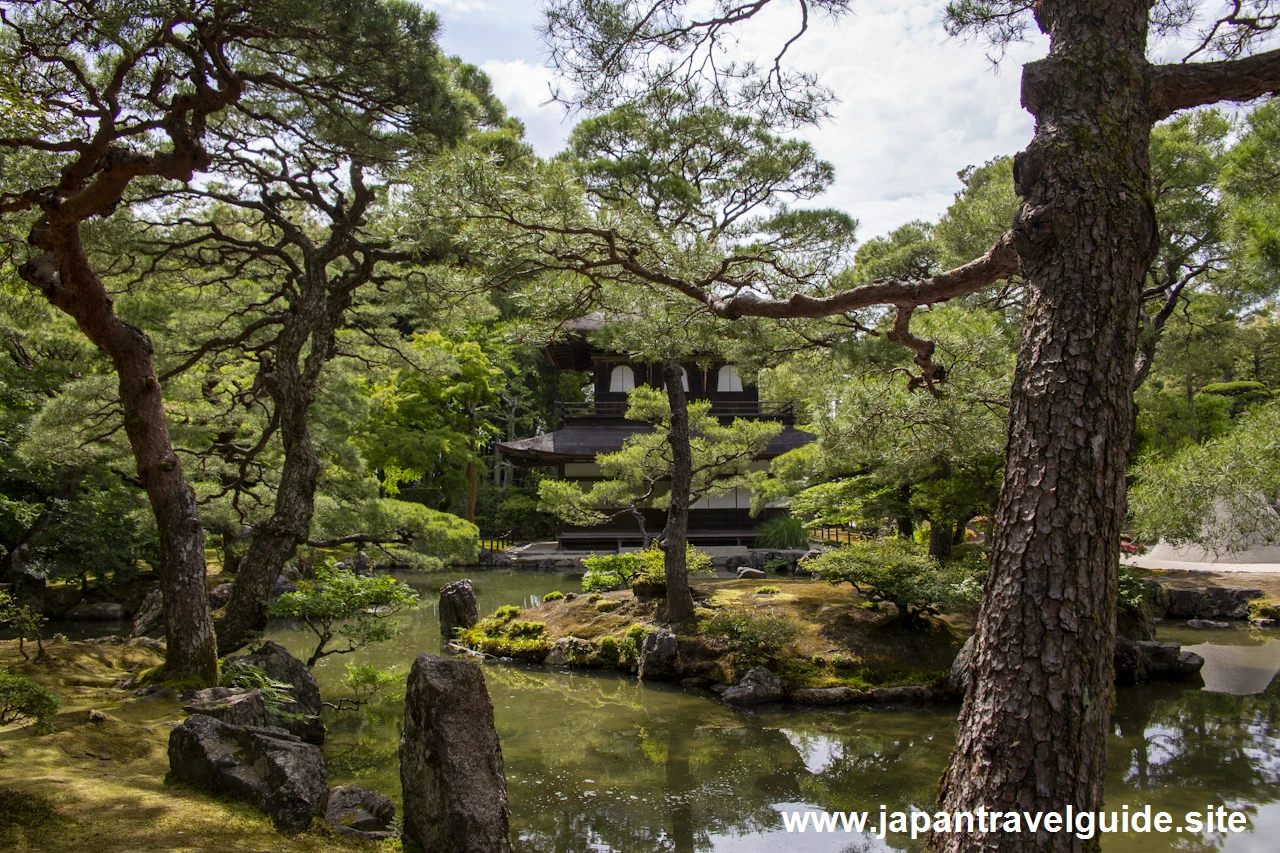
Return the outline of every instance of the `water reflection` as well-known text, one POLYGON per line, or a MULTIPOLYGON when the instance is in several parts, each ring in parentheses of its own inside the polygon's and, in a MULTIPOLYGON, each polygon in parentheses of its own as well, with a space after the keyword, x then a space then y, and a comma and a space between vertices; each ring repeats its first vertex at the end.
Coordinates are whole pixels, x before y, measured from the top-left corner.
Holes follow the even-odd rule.
MULTIPOLYGON (((640 687, 633 679, 605 674, 490 665, 485 668, 506 763, 515 847, 521 853, 611 852, 718 853, 842 853, 920 849, 906 838, 784 832, 780 809, 853 810, 903 810, 930 805, 953 743, 954 707, 820 711, 774 708, 745 713, 724 706, 708 694, 666 686, 640 687)), ((1216 851, 1250 853, 1274 850, 1280 819, 1280 680, 1260 695, 1238 696, 1164 685, 1119 690, 1106 794, 1109 808, 1146 806, 1178 815, 1220 804, 1249 811, 1252 833, 1231 836, 1151 835, 1107 836, 1102 846, 1109 853, 1160 851, 1216 851)), ((391 702, 362 714, 345 714, 329 719, 331 738, 326 747, 332 783, 355 782, 398 797, 399 783, 396 756, 401 708, 391 702)), ((407 665, 417 652, 440 650, 434 591, 457 575, 410 581, 425 591, 423 608, 407 618, 404 638, 389 647, 322 661, 316 670, 323 691, 337 693, 344 662, 407 665)), ((559 576, 496 573, 473 576, 483 613, 503 604, 531 604, 551 589, 572 590, 577 582, 559 576)), ((272 637, 300 652, 307 644, 299 632, 278 629, 272 637)), ((1243 638, 1221 632, 1252 647, 1277 648, 1277 634, 1243 638)))

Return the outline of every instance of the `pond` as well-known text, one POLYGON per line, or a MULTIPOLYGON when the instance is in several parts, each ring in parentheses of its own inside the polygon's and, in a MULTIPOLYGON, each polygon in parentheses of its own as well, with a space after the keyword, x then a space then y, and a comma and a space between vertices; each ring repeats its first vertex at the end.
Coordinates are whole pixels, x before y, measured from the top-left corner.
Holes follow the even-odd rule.
MULTIPOLYGON (((665 685, 640 686, 633 677, 493 663, 484 667, 505 759, 515 849, 521 853, 629 853, 633 851, 841 853, 920 849, 905 835, 786 833, 782 810, 864 811, 899 810, 930 805, 953 743, 956 707, 882 709, 806 710, 791 706, 744 712, 726 706, 709 693, 665 685)), ((1206 690, 1168 684, 1119 689, 1106 792, 1108 808, 1167 810, 1175 815, 1219 805, 1249 813, 1248 833, 1104 835, 1102 848, 1110 853, 1177 850, 1252 853, 1275 850, 1280 831, 1280 678, 1280 632, 1163 631, 1206 657, 1206 690)), ((325 747, 332 784, 357 783, 398 799, 399 702, 389 702, 359 713, 348 712, 327 717, 331 737, 325 747)), ((322 693, 338 696, 345 663, 408 666, 417 653, 441 651, 436 604, 438 587, 462 575, 403 576, 423 594, 423 607, 405 617, 405 634, 394 642, 350 655, 328 657, 315 667, 322 693)), ((573 591, 578 580, 567 576, 496 572, 471 574, 483 615, 503 604, 534 605, 550 590, 573 591)), ((274 628, 269 635, 298 655, 311 649, 301 630, 274 628)))

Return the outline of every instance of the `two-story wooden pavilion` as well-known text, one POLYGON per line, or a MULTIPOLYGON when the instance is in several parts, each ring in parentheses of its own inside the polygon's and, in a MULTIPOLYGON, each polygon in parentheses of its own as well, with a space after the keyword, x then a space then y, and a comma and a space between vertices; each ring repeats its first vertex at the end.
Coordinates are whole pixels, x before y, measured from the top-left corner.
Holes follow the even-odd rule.
MULTIPOLYGON (((557 369, 591 371, 593 399, 580 403, 560 403, 558 415, 560 429, 528 439, 498 443, 497 451, 512 464, 529 467, 554 467, 559 477, 587 484, 601 477, 595 456, 619 450, 628 437, 651 430, 651 425, 625 419, 628 393, 641 385, 663 388, 661 365, 638 362, 624 354, 602 351, 589 342, 586 335, 603 327, 603 319, 594 315, 567 324, 569 336, 548 346, 549 357, 557 369)), ((771 459, 810 442, 815 436, 795 427, 791 405, 761 401, 754 383, 745 382, 734 365, 713 361, 684 363, 684 379, 690 400, 710 399, 713 413, 726 422, 738 417, 781 421, 784 427, 754 465, 763 470, 771 459)), ((751 490, 739 488, 718 496, 702 499, 690 509, 689 541, 697 545, 750 545, 756 528, 765 518, 782 511, 768 508, 758 517, 750 517, 751 490)), ((625 515, 599 526, 583 527, 561 524, 556 538, 565 550, 608 550, 643 545, 636 519, 625 515)), ((665 523, 665 510, 647 509, 644 523, 651 534, 660 531, 665 523)))

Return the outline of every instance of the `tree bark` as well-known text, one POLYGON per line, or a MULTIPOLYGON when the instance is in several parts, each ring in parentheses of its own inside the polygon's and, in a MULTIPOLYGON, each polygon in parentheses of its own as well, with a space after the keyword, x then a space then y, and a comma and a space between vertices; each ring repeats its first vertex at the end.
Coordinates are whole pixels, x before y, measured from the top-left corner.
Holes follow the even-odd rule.
MULTIPOLYGON (((956 812, 978 808, 1037 811, 1092 810, 1101 806, 1112 695, 1119 540, 1125 513, 1124 480, 1134 422, 1132 393, 1142 282, 1157 243, 1148 162, 1150 125, 1145 52, 1149 3, 1144 0, 1047 0, 1037 5, 1037 21, 1052 38, 1049 58, 1025 66, 1022 103, 1038 119, 1034 141, 1015 161, 1015 183, 1024 203, 1015 221, 1015 241, 1028 287, 1028 304, 1012 394, 1005 476, 993 539, 993 559, 975 641, 973 674, 958 725, 958 742, 942 781, 939 808, 956 812)), ((930 843, 939 852, 1081 851, 1097 846, 1067 833, 935 834, 930 843)))
POLYGON ((663 536, 664 562, 668 623, 678 624, 693 616, 693 601, 688 581, 687 556, 689 501, 692 485, 692 459, 687 395, 683 389, 680 365, 672 361, 663 364, 663 377, 671 412, 668 440, 672 453, 672 471, 670 501, 667 521, 663 536))
POLYGON ((160 384, 154 369, 151 341, 141 330, 123 321, 115 312, 113 302, 86 255, 77 220, 49 212, 33 230, 30 242, 45 253, 21 266, 22 278, 41 290, 51 303, 72 317, 86 337, 109 356, 117 372, 125 428, 141 480, 156 518, 159 542, 159 572, 166 623, 166 676, 210 686, 217 683, 217 657, 207 597, 204 535, 194 492, 185 480, 181 464, 170 443, 160 384))
MULTIPOLYGON (((954 530, 950 522, 944 520, 935 513, 935 517, 930 519, 930 535, 928 553, 932 557, 940 562, 946 562, 952 559, 953 550, 952 544, 954 530)), ((945 458, 940 458, 935 461, 934 467, 929 479, 934 482, 949 479, 952 475, 952 469, 949 461, 945 458)))
POLYGON ((263 381, 280 415, 280 432, 284 462, 271 517, 254 527, 218 631, 218 649, 223 656, 245 645, 253 634, 266 628, 267 621, 265 606, 284 567, 300 545, 309 541, 321 464, 310 437, 309 408, 315 398, 318 381, 336 346, 335 332, 350 301, 348 294, 325 300, 327 286, 314 283, 297 303, 278 339, 273 358, 263 361, 263 381))

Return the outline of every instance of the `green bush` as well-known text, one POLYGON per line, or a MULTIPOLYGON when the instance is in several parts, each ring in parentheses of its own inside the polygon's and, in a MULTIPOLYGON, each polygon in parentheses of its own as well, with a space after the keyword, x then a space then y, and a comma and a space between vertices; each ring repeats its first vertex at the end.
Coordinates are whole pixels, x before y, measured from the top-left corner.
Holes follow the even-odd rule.
POLYGON ((6 625, 18 635, 19 650, 25 660, 29 660, 25 645, 26 641, 35 638, 37 645, 37 658, 42 657, 44 653, 41 630, 47 620, 44 615, 33 610, 28 605, 21 605, 8 593, 0 592, 0 625, 6 625))
POLYGON ((779 587, 771 585, 766 585, 755 588, 756 594, 765 595, 772 595, 779 594, 781 591, 779 587))
POLYGON ((284 593, 267 606, 270 617, 299 619, 317 636, 317 645, 307 663, 309 668, 322 658, 334 654, 347 654, 374 643, 390 640, 400 635, 402 628, 392 617, 403 608, 415 605, 419 599, 412 588, 388 575, 360 576, 349 570, 337 568, 331 560, 316 570, 315 578, 299 580, 299 591, 284 593), (346 641, 346 647, 328 647, 334 640, 346 641))
POLYGON ((639 659, 644 637, 652 630, 643 624, 635 623, 628 627, 620 644, 620 649, 622 657, 633 660, 639 659))
POLYGON ((613 591, 628 588, 641 571, 641 560, 638 552, 626 552, 614 554, 595 555, 582 559, 586 570, 582 582, 582 592, 613 591))
POLYGON ((799 550, 808 548, 809 533, 803 522, 794 516, 787 514, 767 520, 756 528, 756 543, 758 547, 779 550, 799 550))
POLYGON ((717 611, 703 622, 701 628, 705 635, 721 640, 728 645, 736 668, 745 669, 764 663, 776 657, 782 647, 799 636, 799 626, 790 618, 778 615, 771 611, 761 612, 755 609, 737 608, 725 608, 717 611))
POLYGON ((519 616, 523 612, 521 607, 514 605, 503 605, 496 609, 490 618, 497 620, 499 622, 508 622, 519 616))
POLYGON ((552 601, 562 600, 564 597, 563 593, 556 591, 550 591, 542 597, 542 602, 544 603, 552 601))
POLYGON ((945 565, 928 556, 925 548, 912 542, 897 538, 861 541, 836 550, 828 551, 807 563, 808 567, 833 584, 849 582, 874 604, 885 601, 895 604, 899 619, 915 621, 927 614, 938 614, 962 602, 965 594, 962 585, 966 578, 963 566, 945 565))
POLYGON ((622 656, 622 647, 618 640, 611 636, 607 635, 600 638, 597 643, 597 653, 602 662, 608 663, 615 666, 622 656))
POLYGON ((765 571, 777 574, 788 574, 791 572, 792 562, 781 558, 769 558, 765 564, 765 571))
MULTIPOLYGON (((654 546, 644 550, 599 556, 594 554, 582 561, 587 569, 581 586, 584 592, 606 592, 629 588, 639 580, 653 587, 665 586, 665 554, 660 548, 654 546)), ((712 570, 711 557, 693 546, 686 546, 686 563, 688 575, 709 574, 712 570)))
POLYGON ((32 720, 40 727, 46 727, 51 717, 57 713, 59 706, 59 700, 44 687, 33 681, 22 676, 11 674, 6 668, 0 667, 0 725, 6 725, 22 720, 32 720))
POLYGON ((1117 603, 1119 611, 1123 613, 1135 613, 1140 610, 1147 594, 1147 588, 1142 575, 1132 568, 1123 564, 1119 566, 1118 581, 1118 596, 1117 603))
POLYGON ((511 638, 527 638, 544 636, 546 632, 546 626, 544 622, 525 620, 515 620, 508 623, 504 633, 511 638))

